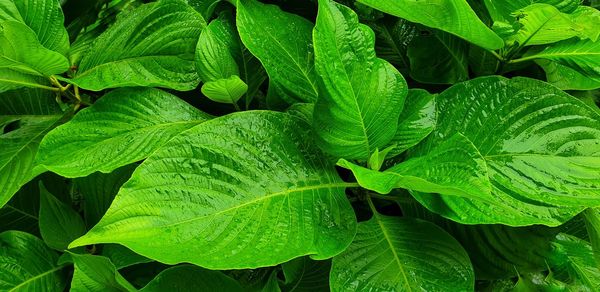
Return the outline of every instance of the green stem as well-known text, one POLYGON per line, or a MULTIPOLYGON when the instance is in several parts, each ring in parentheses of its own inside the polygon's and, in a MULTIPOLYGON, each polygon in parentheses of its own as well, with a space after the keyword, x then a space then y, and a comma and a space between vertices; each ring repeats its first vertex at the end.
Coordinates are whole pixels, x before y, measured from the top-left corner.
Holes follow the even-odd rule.
POLYGON ((374 216, 377 216, 378 214, 378 212, 372 200, 370 195, 367 195, 366 198, 368 204, 370 208, 373 213, 374 216))
POLYGON ((487 52, 488 52, 499 60, 499 61, 504 62, 505 60, 501 55, 496 52, 492 50, 487 50, 487 52))
POLYGON ((532 60, 538 58, 534 55, 531 56, 525 57, 524 57, 517 59, 511 60, 507 63, 512 64, 523 62, 532 60))
POLYGON ((238 102, 234 102, 232 103, 236 111, 239 111, 237 112, 241 111, 241 109, 237 103, 238 102))

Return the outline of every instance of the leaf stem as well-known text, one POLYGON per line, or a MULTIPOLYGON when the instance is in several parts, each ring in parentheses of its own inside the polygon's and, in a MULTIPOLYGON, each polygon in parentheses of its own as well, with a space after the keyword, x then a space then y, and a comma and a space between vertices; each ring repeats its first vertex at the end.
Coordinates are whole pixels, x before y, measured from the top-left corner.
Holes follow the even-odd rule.
POLYGON ((526 57, 515 59, 508 61, 509 64, 513 64, 527 61, 532 60, 538 58, 534 55, 526 57))
POLYGON ((488 52, 499 60, 499 61, 504 62, 505 62, 505 60, 501 55, 496 52, 492 50, 487 50, 487 52, 488 52))
POLYGON ((241 109, 237 103, 238 102, 234 102, 232 103, 236 111, 239 111, 237 112, 241 111, 241 109))
POLYGON ((368 194, 367 193, 366 199, 369 206, 374 216, 377 216, 378 212, 372 200, 370 195, 368 194))

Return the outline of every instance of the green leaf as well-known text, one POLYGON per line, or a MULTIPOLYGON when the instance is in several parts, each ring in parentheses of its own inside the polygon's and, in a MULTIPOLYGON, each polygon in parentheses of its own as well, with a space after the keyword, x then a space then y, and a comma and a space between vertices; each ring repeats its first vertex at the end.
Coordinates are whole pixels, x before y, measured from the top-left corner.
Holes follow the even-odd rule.
POLYGON ((0 129, 4 129, 3 134, 0 134, 0 161, 0 208, 5 205, 19 188, 40 173, 40 170, 34 170, 34 158, 38 150, 39 144, 45 134, 58 124, 61 115, 15 115, 13 116, 0 116, 0 129), (10 124, 17 125, 18 128, 7 132, 6 126, 10 124))
POLYGON ((538 52, 530 52, 524 57, 517 60, 522 61, 537 59, 545 59, 553 61, 573 69, 596 82, 600 82, 600 41, 594 42, 590 40, 583 41, 575 39, 569 39, 549 46, 538 52))
POLYGON ((236 30, 235 23, 232 15, 223 13, 219 18, 212 21, 201 33, 197 45, 195 53, 195 61, 199 76, 204 83, 221 79, 225 79, 235 75, 240 76, 240 71, 237 62, 241 53, 242 45, 236 30))
POLYGON ((550 266, 558 279, 562 280, 571 284, 581 284, 592 291, 598 291, 600 288, 600 271, 594 258, 591 246, 587 242, 572 236, 565 234, 559 234, 553 243, 554 251, 548 261, 550 266))
POLYGON ((109 259, 103 256, 85 255, 70 253, 72 259, 75 267, 70 291, 77 292, 108 292, 137 291, 116 269, 109 259))
POLYGON ((522 47, 527 46, 548 44, 574 37, 585 38, 589 37, 581 26, 576 23, 570 16, 561 12, 555 7, 551 5, 538 3, 530 5, 513 13, 515 20, 515 24, 518 28, 513 35, 509 36, 506 41, 510 44, 515 43, 522 47))
POLYGON ((312 260, 308 257, 301 257, 285 263, 281 264, 282 271, 285 277, 285 282, 283 287, 283 291, 308 292, 326 292, 330 291, 329 286, 329 276, 331 268, 331 260, 318 261, 312 260))
POLYGON ((9 202, 6 203, 0 210, 0 232, 11 230, 17 230, 26 232, 32 234, 39 234, 38 222, 39 204, 39 189, 37 180, 33 180, 20 188, 18 192, 16 192, 9 202))
POLYGON ((586 229, 592 248, 594 257, 596 261, 596 266, 600 267, 600 208, 588 208, 583 214, 586 229))
POLYGON ((74 179, 75 185, 83 200, 83 212, 85 221, 88 226, 93 226, 98 222, 108 209, 112 201, 118 192, 119 188, 130 178, 133 172, 138 165, 136 164, 125 165, 114 170, 110 173, 103 173, 97 172, 84 177, 74 179))
POLYGON ((123 246, 115 244, 108 244, 102 246, 102 250, 100 254, 101 255, 108 258, 114 265, 117 270, 134 265, 142 263, 147 263, 153 261, 138 254, 123 246))
POLYGON ((339 161, 338 165, 352 171, 361 187, 383 194, 389 194, 394 188, 401 188, 418 191, 438 193, 453 196, 461 196, 486 200, 494 200, 490 195, 490 183, 488 179, 484 161, 481 155, 469 140, 462 135, 457 134, 423 156, 411 159, 396 165, 382 172, 368 169, 351 163, 343 159, 339 161))
POLYGON ((317 98, 319 91, 317 75, 314 69, 311 34, 313 26, 311 22, 300 16, 285 12, 275 5, 266 5, 254 0, 237 0, 237 26, 241 39, 250 52, 260 60, 267 72, 271 82, 275 83, 280 90, 281 98, 291 104, 298 102, 314 102, 317 98))
POLYGON ((499 223, 514 226, 541 224, 553 226, 562 224, 583 210, 585 206, 596 206, 600 201, 600 178, 597 174, 600 168, 600 115, 579 100, 543 82, 525 78, 508 79, 495 76, 479 78, 453 86, 442 93, 437 100, 438 123, 433 133, 413 151, 412 155, 422 155, 458 132, 469 138, 484 158, 492 186, 492 202, 465 197, 427 194, 413 192, 413 196, 430 210, 452 220, 466 224, 486 224, 499 223))
POLYGON ((215 81, 211 81, 204 84, 201 89, 202 93, 212 100, 216 102, 234 104, 248 91, 248 85, 237 76, 235 74, 229 78, 225 79, 220 79, 215 81))
POLYGON ((582 74, 576 70, 553 61, 539 59, 535 62, 542 67, 546 74, 547 82, 563 90, 592 90, 600 88, 600 80, 594 80, 582 74))
POLYGON ((169 264, 186 262, 212 269, 235 269, 276 265, 302 255, 310 255, 315 259, 329 258, 345 249, 354 235, 356 226, 355 216, 344 192, 345 187, 353 185, 344 182, 339 178, 333 165, 329 163, 314 145, 307 124, 284 113, 249 111, 225 116, 202 124, 180 134, 157 151, 137 168, 132 177, 122 188, 102 220, 85 235, 72 243, 72 247, 96 243, 119 243, 142 255, 169 264))
POLYGON ((319 146, 326 152, 339 158, 367 160, 370 154, 377 148, 382 148, 390 142, 396 132, 398 118, 402 109, 407 90, 406 82, 400 73, 388 62, 376 57, 374 49, 374 33, 365 25, 359 23, 356 14, 347 7, 327 0, 320 0, 317 21, 314 31, 314 42, 316 61, 315 65, 323 81, 323 93, 316 102, 313 125, 318 138, 319 146))
POLYGON ((371 155, 368 160, 367 163, 367 167, 370 169, 377 171, 381 168, 389 152, 393 150, 396 146, 397 145, 392 145, 388 147, 381 151, 377 148, 375 150, 371 155))
POLYGON ((201 14, 203 18, 207 20, 211 18, 216 7, 221 1, 222 0, 186 0, 188 4, 201 14))
POLYGON ((389 153, 388 157, 393 157, 416 145, 430 134, 434 130, 436 123, 436 95, 430 94, 426 90, 418 89, 409 89, 403 109, 398 122, 398 128, 395 135, 389 144, 397 146, 389 153))
POLYGON ((0 115, 44 115, 57 114, 61 112, 59 105, 55 100, 56 96, 53 92, 38 88, 19 88, 19 89, 7 91, 0 94, 0 115))
POLYGON ((348 249, 333 259, 330 281, 332 291, 473 291, 475 282, 473 270, 467 254, 457 241, 440 228, 431 223, 416 219, 385 216, 380 214, 374 214, 370 220, 359 223, 356 237, 348 249))
POLYGON ((0 0, 0 22, 9 21, 17 21, 23 23, 32 29, 40 43, 47 49, 58 52, 65 55, 69 47, 69 41, 67 31, 63 25, 64 21, 63 13, 59 1, 53 0, 0 0))
POLYGON ((411 42, 419 33, 415 24, 409 22, 403 19, 385 19, 379 22, 370 24, 370 27, 375 31, 376 39, 376 48, 377 56, 389 62, 397 67, 404 74, 410 66, 407 54, 408 46, 411 42))
POLYGON ((80 215, 69 206, 68 206, 56 198, 44 187, 43 183, 40 182, 39 186, 40 190, 39 230, 44 241, 51 248, 61 251, 66 249, 70 242, 86 233, 86 227, 80 215))
POLYGON ((570 13, 579 7, 581 0, 484 0, 485 5, 494 21, 509 21, 513 19, 512 14, 514 12, 535 3, 543 3, 552 5, 562 12, 566 13, 570 13))
POLYGON ((63 55, 45 48, 39 43, 34 32, 28 27, 20 22, 12 21, 0 22, 0 71, 2 74, 0 78, 0 92, 23 87, 45 87, 39 77, 62 73, 68 70, 69 66, 68 60, 63 55))
POLYGON ((180 266, 172 267, 163 271, 147 285, 139 291, 144 292, 182 291, 196 291, 200 292, 225 291, 229 292, 244 291, 238 282, 218 271, 212 271, 189 265, 182 265, 180 266))
POLYGON ((17 292, 34 291, 62 292, 66 285, 65 276, 63 272, 63 266, 57 266, 58 255, 44 244, 41 240, 34 236, 20 231, 7 231, 0 234, 0 265, 2 268, 0 275, 0 290, 17 292))
POLYGON ((179 0, 162 0, 155 3, 145 4, 120 17, 110 28, 96 39, 86 55, 82 59, 75 77, 71 82, 85 89, 97 91, 109 88, 133 86, 141 86, 164 87, 182 91, 191 90, 197 87, 199 80, 195 67, 194 53, 200 32, 206 24, 201 15, 185 3, 179 0), (160 26, 156 23, 160 18, 160 26))
POLYGON ((468 43, 463 40, 452 35, 441 31, 433 31, 428 35, 422 34, 415 36, 408 46, 408 56, 410 60, 410 75, 413 79, 422 83, 445 84, 453 84, 462 81, 467 80, 469 76, 468 67, 468 43))
POLYGON ((177 134, 211 118, 210 116, 196 109, 175 96, 157 89, 145 88, 124 88, 110 92, 97 101, 94 105, 79 112, 72 120, 50 132, 41 143, 36 162, 49 170, 67 177, 78 177, 85 176, 97 171, 108 173, 119 167, 141 160, 145 158, 177 134))
POLYGON ((359 0, 358 2, 362 3, 389 14, 433 28, 441 30, 457 36, 481 47, 492 50, 498 49, 503 47, 502 39, 499 37, 482 22, 468 4, 466 0, 427 0, 423 1, 405 0, 390 0, 386 1, 374 0, 359 0))

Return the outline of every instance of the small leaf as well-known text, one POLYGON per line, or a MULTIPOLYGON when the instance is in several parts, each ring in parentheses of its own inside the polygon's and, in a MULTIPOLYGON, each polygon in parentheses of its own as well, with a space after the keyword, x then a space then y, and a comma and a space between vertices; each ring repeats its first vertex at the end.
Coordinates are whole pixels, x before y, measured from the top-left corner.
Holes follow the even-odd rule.
POLYGON ((155 278, 143 288, 139 291, 144 292, 182 291, 204 291, 208 292, 215 291, 239 292, 244 291, 238 282, 218 271, 212 271, 189 265, 182 265, 180 266, 172 267, 163 271, 155 278))
POLYGON ((0 275, 0 290, 17 292, 36 291, 62 292, 66 286, 64 266, 57 266, 58 255, 44 244, 43 241, 32 235, 18 231, 7 231, 0 234, 0 265, 2 268, 0 275))
POLYGON ((103 256, 85 255, 70 253, 70 255, 73 261, 75 268, 71 285, 71 291, 76 292, 103 292, 108 291, 112 292, 133 291, 137 291, 116 269, 109 259, 103 256))
POLYGON ((380 169, 384 162, 389 152, 393 150, 396 146, 397 145, 392 145, 380 152, 377 147, 374 152, 371 155, 368 161, 367 162, 367 166, 371 169, 376 171, 380 170, 380 169))
POLYGON ((377 58, 374 49, 374 33, 366 26, 358 22, 357 15, 347 7, 328 0, 320 0, 317 21, 314 31, 316 66, 324 85, 323 93, 316 102, 313 126, 317 135, 319 146, 326 152, 338 158, 367 160, 375 148, 382 148, 390 142, 396 132, 398 118, 402 109, 407 90, 406 82, 400 73, 386 61, 377 58))
POLYGON ((260 60, 267 72, 271 82, 275 83, 280 90, 281 98, 291 104, 297 102, 314 102, 317 98, 319 91, 317 83, 317 75, 314 69, 311 32, 313 26, 311 22, 300 16, 285 12, 275 5, 266 5, 254 0, 237 0, 237 27, 244 45, 260 60))
POLYGON ((119 243, 146 257, 170 264, 186 262, 212 269, 229 269, 252 268, 275 265, 303 255, 310 255, 315 259, 329 258, 346 248, 355 232, 356 218, 343 190, 349 185, 339 178, 333 165, 329 163, 312 142, 308 126, 300 120, 283 113, 263 111, 248 111, 221 117, 202 124, 180 134, 163 146, 137 168, 132 177, 122 188, 102 220, 85 235, 70 245, 77 246, 98 243, 119 243))
POLYGON ((82 177, 97 171, 108 173, 119 167, 144 159, 174 136, 212 117, 196 109, 175 96, 157 89, 145 88, 125 88, 112 91, 105 95, 92 106, 81 111, 70 121, 52 131, 45 137, 40 146, 40 150, 36 159, 38 164, 54 172, 67 177, 82 177))
POLYGON ((77 74, 71 82, 82 88, 95 91, 99 91, 108 88, 135 86, 143 86, 164 87, 182 91, 191 90, 197 87, 199 80, 195 67, 194 53, 200 32, 206 24, 201 15, 183 1, 162 0, 155 3, 145 4, 120 17, 114 24, 95 40, 89 51, 80 62, 77 74), (156 25, 157 18, 161 20, 160 25, 156 25))
POLYGON ((204 84, 201 89, 202 93, 212 100, 216 102, 234 104, 246 93, 248 89, 248 85, 241 80, 238 76, 234 75, 229 78, 225 79, 219 79, 215 81, 210 81, 204 84))
POLYGON ((389 14, 405 19, 409 21, 418 23, 453 34, 467 41, 484 48, 494 50, 503 47, 502 39, 499 37, 482 22, 468 4, 466 0, 427 0, 423 1, 405 0, 390 0, 386 1, 374 0, 361 0, 357 1, 389 14))
POLYGON ((61 251, 66 249, 70 242, 86 233, 86 227, 79 214, 70 207, 54 197, 44 186, 41 181, 39 185, 40 191, 39 229, 44 242, 51 248, 61 251))
POLYGON ((359 223, 356 237, 348 249, 333 259, 330 281, 332 291, 474 291, 474 273, 468 255, 458 242, 442 229, 429 222, 410 218, 390 217, 375 213, 370 220, 359 223))

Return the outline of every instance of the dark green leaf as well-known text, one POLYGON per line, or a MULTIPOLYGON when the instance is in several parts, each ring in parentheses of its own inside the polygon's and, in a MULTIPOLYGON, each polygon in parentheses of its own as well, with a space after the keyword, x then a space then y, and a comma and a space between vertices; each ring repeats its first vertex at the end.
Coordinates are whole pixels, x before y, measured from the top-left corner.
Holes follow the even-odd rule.
POLYGON ((167 269, 162 272, 146 286, 139 291, 144 292, 182 291, 212 292, 217 291, 224 291, 229 292, 244 291, 238 282, 218 271, 212 271, 189 265, 183 265, 167 269))
POLYGON ((39 229, 44 242, 50 247, 61 251, 66 249, 70 242, 86 233, 86 227, 80 215, 69 206, 65 204, 52 195, 44 186, 40 181, 39 187, 40 191, 39 229))
POLYGON ((103 256, 85 255, 70 253, 70 255, 73 261, 75 268, 71 285, 71 291, 76 292, 112 292, 137 291, 116 269, 109 259, 103 256))

